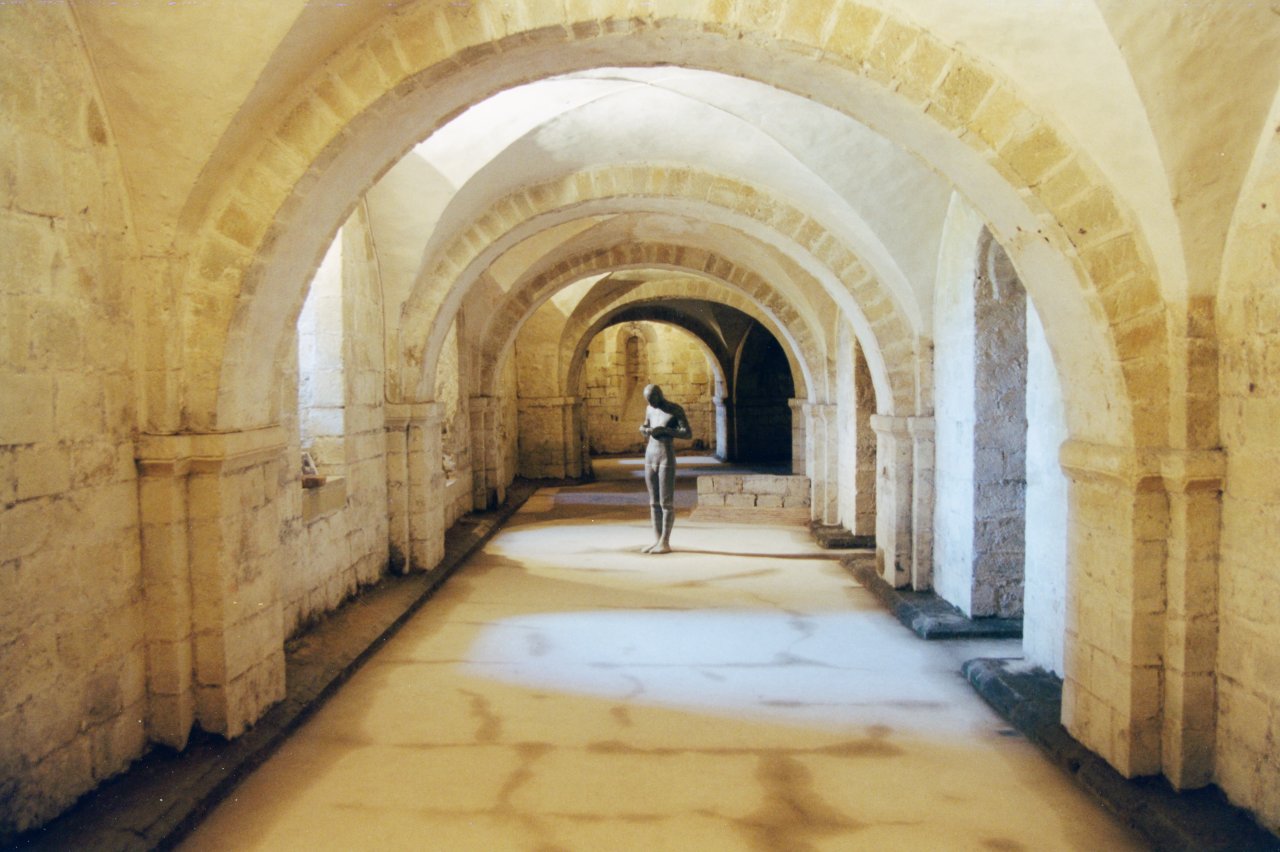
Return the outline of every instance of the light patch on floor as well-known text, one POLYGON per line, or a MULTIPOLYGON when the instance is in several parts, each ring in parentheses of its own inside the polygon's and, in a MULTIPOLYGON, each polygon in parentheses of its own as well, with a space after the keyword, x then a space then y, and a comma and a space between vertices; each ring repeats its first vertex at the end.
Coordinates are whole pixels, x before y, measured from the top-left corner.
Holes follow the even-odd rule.
POLYGON ((677 523, 671 555, 640 554, 652 533, 635 498, 643 484, 625 475, 589 486, 544 490, 298 732, 191 835, 184 849, 700 850, 1011 849, 1139 849, 1141 844, 987 708, 957 674, 960 662, 972 656, 1017 656, 1018 642, 922 643, 876 606, 833 559, 795 528, 677 523), (601 503, 564 498, 596 493, 601 503))

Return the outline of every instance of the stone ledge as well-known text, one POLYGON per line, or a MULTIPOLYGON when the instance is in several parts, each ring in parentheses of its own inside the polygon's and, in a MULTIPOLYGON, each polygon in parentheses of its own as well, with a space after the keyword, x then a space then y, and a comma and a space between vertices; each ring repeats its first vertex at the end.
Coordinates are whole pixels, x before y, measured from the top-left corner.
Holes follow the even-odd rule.
POLYGON ((1217 786, 1178 793, 1162 778, 1125 779, 1106 762, 1072 738, 1060 722, 1062 681, 1041 669, 1026 669, 1023 660, 995 659, 973 659, 964 664, 961 671, 980 696, 1021 733, 1047 753, 1050 758, 1119 819, 1144 836, 1156 849, 1204 852, 1275 852, 1280 849, 1280 838, 1267 832, 1246 812, 1230 804, 1217 786))
POLYGON ((250 772, 259 766, 351 676, 388 639, 431 598, 457 568, 491 536, 542 484, 517 479, 507 490, 507 502, 494 511, 466 515, 446 533, 445 557, 432 572, 388 576, 318 621, 310 630, 286 643, 287 695, 240 737, 230 741, 196 730, 182 753, 158 746, 138 760, 125 772, 99 785, 52 822, 17 836, 0 836, 0 847, 36 850, 92 849, 96 852, 126 852, 173 847, 250 772))
POLYGON ((866 535, 856 535, 843 526, 812 523, 810 526, 815 542, 824 549, 875 549, 875 537, 866 535))
POLYGON ((724 524, 729 523, 755 525, 763 524, 806 527, 810 521, 811 511, 807 508, 716 507, 698 506, 690 514, 690 521, 724 524))
POLYGON ((875 572, 875 557, 873 552, 860 552, 841 559, 841 563, 861 585, 874 594, 901 623, 921 638, 928 640, 1017 638, 1022 636, 1022 620, 1006 618, 968 618, 955 607, 932 592, 920 592, 892 587, 875 572))

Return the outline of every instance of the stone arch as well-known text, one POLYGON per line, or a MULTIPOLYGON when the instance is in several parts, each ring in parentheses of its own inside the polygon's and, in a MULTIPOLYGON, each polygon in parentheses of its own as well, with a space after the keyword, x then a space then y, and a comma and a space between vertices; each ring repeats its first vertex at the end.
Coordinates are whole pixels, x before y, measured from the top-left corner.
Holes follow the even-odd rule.
MULTIPOLYGON (((491 387, 502 353, 508 349, 525 318, 540 304, 565 285, 595 273, 636 269, 666 269, 691 275, 680 284, 646 284, 632 291, 647 298, 703 298, 729 305, 757 319, 781 339, 788 341, 796 354, 793 371, 797 374, 797 387, 811 388, 820 376, 815 370, 824 360, 821 338, 809 328, 793 322, 791 328, 784 330, 771 314, 769 308, 778 302, 767 283, 709 252, 679 246, 642 243, 607 251, 594 252, 561 261, 546 273, 535 278, 528 288, 499 307, 484 334, 480 353, 482 386, 491 387), (726 283, 726 279, 750 282, 755 286, 745 292, 726 283), (709 275, 708 269, 719 271, 719 276, 709 275)), ((570 323, 562 340, 569 341, 580 339, 583 329, 570 323)), ((571 380, 566 376, 560 384, 572 387, 571 380)))
MULTIPOLYGON (((650 282, 633 288, 623 295, 597 303, 583 303, 566 325, 561 341, 564 356, 560 362, 566 371, 564 379, 565 387, 573 387, 576 378, 575 365, 584 339, 606 317, 631 305, 673 298, 698 298, 723 304, 741 311, 759 322, 778 338, 785 342, 796 387, 808 391, 815 379, 815 367, 822 364, 822 352, 811 337, 798 338, 779 326, 772 317, 755 302, 712 280, 693 278, 678 282, 650 282)), ((642 262, 635 268, 654 268, 642 262)))
POLYGON ((672 312, 656 312, 648 315, 642 311, 640 316, 619 322, 618 316, 628 309, 643 304, 645 300, 634 300, 609 310, 600 320, 589 325, 572 348, 568 366, 564 373, 567 378, 563 387, 566 396, 571 396, 574 389, 580 385, 587 352, 592 340, 616 323, 617 335, 631 334, 639 336, 649 345, 653 344, 652 335, 644 328, 632 331, 627 328, 631 322, 647 322, 671 325, 682 329, 698 342, 712 366, 717 388, 723 388, 726 381, 726 370, 723 347, 717 344, 711 331, 704 326, 686 317, 677 316, 672 312))
MULTIPOLYGON (((481 267, 520 237, 538 217, 569 215, 584 216, 620 196, 653 200, 690 199, 721 213, 764 219, 778 233, 810 253, 831 275, 835 282, 825 287, 802 270, 796 271, 826 291, 849 316, 867 347, 882 400, 902 411, 914 406, 916 394, 912 362, 916 338, 892 297, 866 269, 857 256, 801 211, 756 189, 723 177, 678 167, 656 170, 638 166, 579 173, 549 184, 531 187, 496 204, 440 252, 432 269, 424 273, 404 309, 403 361, 419 370, 421 377, 428 380, 440 332, 481 267)), ((668 254, 686 266, 685 253, 696 253, 704 271, 740 287, 750 287, 753 298, 773 311, 785 327, 800 316, 774 288, 725 257, 681 245, 668 254)), ((591 270, 606 271, 624 261, 615 254, 634 250, 633 246, 598 251, 591 270)), ((523 288, 513 287, 509 313, 505 308, 499 313, 508 320, 523 307, 518 300, 544 298, 524 295, 523 288)), ((810 375, 805 383, 813 393, 815 375, 810 375)), ((659 257, 659 265, 671 264, 671 260, 659 257)))
POLYGON ((996 71, 892 14, 859 4, 832 1, 764 6, 741 4, 719 19, 715 6, 692 12, 662 2, 644 16, 619 16, 545 4, 501 10, 489 3, 411 6, 369 30, 367 38, 343 51, 305 86, 255 154, 221 157, 238 165, 233 175, 209 175, 210 184, 195 192, 178 241, 197 245, 185 270, 187 290, 208 294, 205 316, 188 316, 184 369, 186 425, 196 428, 252 426, 271 418, 243 353, 254 352, 255 363, 296 310, 297 293, 320 252, 293 222, 306 202, 308 216, 337 223, 349 198, 410 143, 488 90, 600 63, 650 65, 663 61, 679 40, 683 65, 717 67, 797 91, 795 67, 821 55, 820 70, 840 69, 857 91, 832 106, 867 121, 852 101, 860 98, 864 113, 886 109, 891 138, 907 145, 913 130, 948 148, 934 164, 973 199, 990 190, 1009 203, 989 224, 1019 264, 1045 265, 1079 283, 1074 294, 1041 290, 1064 329, 1055 339, 1055 353, 1082 389, 1069 405, 1074 433, 1101 441, 1159 443, 1167 434, 1164 317, 1156 275, 1145 241, 1090 158, 1043 116, 1036 113, 996 71), (1105 397, 1117 401, 1109 412, 1090 412, 1086 402, 1105 397), (709 49, 732 39, 737 47, 731 55, 709 49), (496 78, 475 72, 481 64, 499 72, 496 78), (1082 352, 1068 351, 1070 340, 1083 338, 1082 352), (759 60, 768 42, 771 61, 759 60), (1106 320, 1090 322, 1092 310, 1106 320))
MULTIPOLYGON (((624 320, 619 317, 626 307, 608 316, 604 322, 591 328, 577 350, 577 361, 572 372, 579 379, 578 383, 563 389, 566 396, 581 400, 587 405, 587 394, 583 393, 587 374, 588 350, 594 341, 606 336, 614 336, 616 350, 623 349, 618 344, 625 340, 642 341, 647 351, 656 346, 654 326, 668 326, 680 330, 705 359, 712 380, 706 399, 680 398, 690 417, 695 441, 709 442, 712 449, 722 453, 714 426, 716 419, 717 398, 722 396, 726 380, 722 352, 717 349, 714 332, 690 317, 683 317, 672 311, 629 315, 624 320)), ((640 401, 641 409, 628 409, 636 416, 625 420, 627 430, 638 436, 633 430, 643 418, 643 400, 639 396, 640 390, 651 381, 649 371, 645 371, 624 383, 619 401, 640 401)), ((643 448, 643 441, 637 436, 632 452, 643 448)), ((587 431, 591 433, 590 416, 584 411, 587 431)), ((664 390, 670 395, 672 387, 664 385, 664 390)))

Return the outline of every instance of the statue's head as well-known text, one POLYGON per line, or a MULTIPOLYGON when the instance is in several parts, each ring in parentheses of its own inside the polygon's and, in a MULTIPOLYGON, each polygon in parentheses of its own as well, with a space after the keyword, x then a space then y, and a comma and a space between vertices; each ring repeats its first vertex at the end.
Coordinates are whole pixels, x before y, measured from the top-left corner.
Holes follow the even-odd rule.
POLYGON ((651 405, 657 407, 665 400, 660 386, 653 384, 649 384, 644 389, 643 394, 647 402, 651 405))

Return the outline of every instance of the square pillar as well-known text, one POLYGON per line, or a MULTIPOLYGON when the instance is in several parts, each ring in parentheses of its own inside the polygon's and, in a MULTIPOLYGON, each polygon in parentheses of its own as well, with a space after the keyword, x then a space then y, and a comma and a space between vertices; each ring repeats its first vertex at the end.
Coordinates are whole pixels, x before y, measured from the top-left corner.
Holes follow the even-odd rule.
POLYGON ((155 740, 181 748, 193 721, 204 730, 231 738, 239 735, 271 705, 284 697, 283 623, 278 573, 281 556, 280 483, 290 463, 283 432, 278 426, 243 432, 142 437, 139 441, 140 505, 144 535, 144 568, 148 645, 149 727, 155 740))
POLYGON ((914 446, 909 430, 908 418, 874 415, 869 419, 877 437, 877 494, 876 545, 877 569, 883 579, 895 588, 906 587, 912 579, 912 556, 913 468, 914 446))
POLYGON ((388 532, 389 540, 389 567, 395 573, 406 574, 409 568, 410 536, 408 442, 408 425, 411 418, 411 407, 403 404, 387 404, 385 408, 385 422, 388 532))
POLYGON ((804 459, 805 463, 804 473, 811 481, 811 504, 812 520, 825 525, 835 525, 839 523, 839 494, 838 490, 839 460, 838 406, 831 404, 808 403, 803 405, 799 413, 803 414, 805 445, 804 459))
POLYGON ((1069 525, 1063 723, 1072 736, 1103 757, 1125 777, 1155 774, 1162 770, 1165 585, 1166 544, 1170 526, 1169 501, 1159 475, 1135 449, 1067 441, 1060 451, 1060 461, 1069 481, 1069 525))
POLYGON ((443 496, 445 483, 442 430, 443 406, 438 403, 421 403, 408 406, 406 426, 406 458, 408 490, 407 508, 408 516, 408 569, 412 571, 430 571, 440 564, 444 555, 444 536, 445 530, 443 496))
POLYGON ((180 750, 184 748, 195 720, 195 699, 187 493, 190 468, 189 441, 183 436, 142 436, 138 450, 139 495, 141 526, 143 595, 146 615, 145 627, 148 709, 146 728, 149 740, 180 750))
MULTIPOLYGON (((809 428, 808 417, 805 410, 806 403, 799 399, 792 399, 787 402, 791 410, 792 434, 792 475, 809 476, 809 428)), ((736 454, 730 458, 737 460, 736 454)))
POLYGON ((1176 789, 1194 789, 1213 782, 1217 711, 1216 666, 1218 643, 1218 561, 1222 494, 1225 475, 1225 455, 1219 451, 1170 452, 1161 457, 1161 474, 1169 499, 1164 648, 1164 697, 1162 739, 1162 760, 1166 777, 1176 789))
POLYGON ((505 500, 505 486, 498 482, 498 447, 497 424, 498 400, 492 397, 477 397, 470 397, 469 404, 473 478, 472 482, 473 498, 473 508, 480 511, 494 509, 505 500))
POLYGON ((933 417, 908 417, 907 430, 910 436, 912 449, 912 498, 911 587, 918 591, 932 589, 933 545, 933 518, 935 494, 935 422, 933 417))
POLYGON ((519 461, 521 475, 531 478, 578 478, 583 475, 589 461, 589 451, 585 444, 583 426, 582 400, 576 397, 519 398, 519 461))
POLYGON ((715 430, 714 449, 714 456, 721 461, 727 461, 733 458, 733 450, 730 443, 731 439, 731 408, 725 397, 721 396, 713 396, 715 430))

